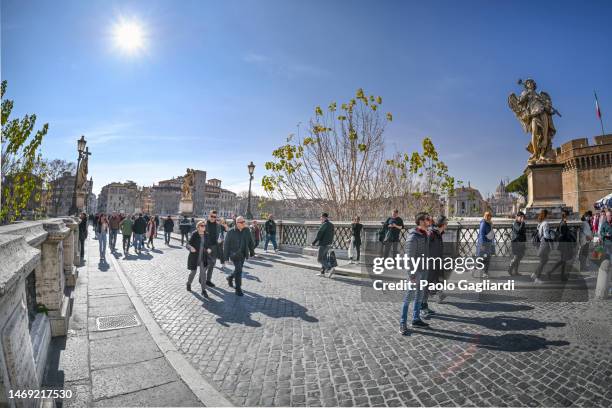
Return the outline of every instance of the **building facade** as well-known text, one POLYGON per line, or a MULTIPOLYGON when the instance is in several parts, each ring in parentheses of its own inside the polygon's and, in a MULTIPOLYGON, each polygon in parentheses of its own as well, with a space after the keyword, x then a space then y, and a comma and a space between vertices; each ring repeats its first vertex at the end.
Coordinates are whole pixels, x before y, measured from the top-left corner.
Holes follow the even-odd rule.
POLYGON ((608 134, 594 137, 594 144, 589 144, 588 138, 574 139, 557 148, 557 162, 564 165, 562 176, 563 192, 563 200, 565 205, 573 208, 574 212, 582 213, 588 210, 593 210, 594 202, 612 192, 612 134, 608 134))
POLYGON ((151 214, 155 213, 154 212, 154 205, 152 197, 152 187, 142 187, 138 189, 136 201, 136 212, 151 214))
POLYGON ((194 170, 194 182, 192 194, 193 204, 193 211, 195 215, 200 216, 204 214, 206 205, 207 184, 206 175, 206 171, 198 170, 194 170))
POLYGON ((463 186, 456 189, 455 190, 453 195, 448 197, 448 202, 446 206, 446 216, 450 218, 453 217, 477 217, 482 216, 487 207, 487 202, 482 197, 481 193, 477 189, 470 187, 469 182, 467 187, 463 186))
MULTIPOLYGON (((47 214, 56 217, 69 215, 73 197, 75 184, 75 175, 73 175, 69 172, 65 172, 62 176, 49 183, 49 190, 45 196, 47 214)), ((88 199, 92 194, 93 181, 91 177, 84 185, 86 202, 85 201, 86 208, 79 209, 88 211, 88 199)))
POLYGON ((126 214, 133 214, 136 209, 138 192, 138 188, 135 182, 131 181, 128 181, 124 183, 113 182, 103 187, 99 196, 97 210, 98 212, 109 213, 116 212, 126 214))
POLYGON ((183 181, 183 177, 179 177, 161 181, 158 184, 151 187, 151 199, 154 211, 155 214, 164 215, 174 215, 178 214, 181 195, 181 188, 183 181))

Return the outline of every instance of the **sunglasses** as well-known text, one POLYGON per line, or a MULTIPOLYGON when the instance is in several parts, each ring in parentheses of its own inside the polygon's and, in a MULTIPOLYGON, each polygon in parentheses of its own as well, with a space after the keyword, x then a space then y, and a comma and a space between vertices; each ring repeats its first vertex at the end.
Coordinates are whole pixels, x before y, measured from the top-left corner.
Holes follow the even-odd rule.
POLYGON ((210 216, 211 219, 215 219, 218 217, 214 216, 210 216))
POLYGON ((244 221, 240 221, 236 223, 240 224, 244 224, 246 222, 244 221))

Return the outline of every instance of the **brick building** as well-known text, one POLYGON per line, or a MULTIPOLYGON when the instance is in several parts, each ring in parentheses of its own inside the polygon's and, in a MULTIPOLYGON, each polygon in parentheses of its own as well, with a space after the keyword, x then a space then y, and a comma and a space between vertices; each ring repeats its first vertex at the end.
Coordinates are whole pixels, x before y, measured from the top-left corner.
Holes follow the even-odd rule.
POLYGON ((563 200, 566 205, 573 208, 574 212, 582 213, 587 210, 593 210, 593 202, 612 192, 612 134, 608 134, 594 137, 594 144, 589 144, 588 138, 574 139, 557 148, 557 162, 564 165, 562 176, 563 190, 563 200))

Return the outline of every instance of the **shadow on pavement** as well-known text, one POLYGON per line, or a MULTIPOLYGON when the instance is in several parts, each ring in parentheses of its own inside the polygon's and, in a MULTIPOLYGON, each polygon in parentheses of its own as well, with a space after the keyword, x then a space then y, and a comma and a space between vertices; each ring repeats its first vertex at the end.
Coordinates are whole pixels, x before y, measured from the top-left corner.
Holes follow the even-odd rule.
POLYGON ((493 317, 473 317, 459 316, 437 313, 430 318, 445 321, 478 325, 492 330, 505 331, 539 330, 549 327, 563 327, 567 325, 562 322, 541 322, 534 319, 512 316, 506 316, 502 315, 493 317))
POLYGON ((273 267, 274 265, 270 263, 263 262, 258 260, 254 260, 251 258, 247 261, 249 264, 253 264, 258 266, 269 267, 273 267))
POLYGON ((410 330, 414 333, 444 339, 464 342, 476 345, 476 347, 499 351, 512 352, 524 352, 535 351, 548 348, 550 346, 563 346, 571 344, 566 341, 550 341, 540 336, 510 333, 498 336, 481 334, 465 333, 449 330, 431 328, 424 330, 410 330))
POLYGON ((296 317, 310 323, 319 322, 317 318, 308 314, 308 309, 301 305, 288 299, 275 297, 262 296, 253 292, 244 291, 244 297, 239 297, 235 295, 233 290, 229 291, 219 287, 207 288, 210 294, 220 297, 221 301, 213 298, 207 299, 203 298, 199 293, 192 292, 193 295, 202 301, 202 307, 209 312, 218 316, 217 322, 228 328, 230 323, 242 324, 252 327, 260 327, 262 324, 252 319, 251 315, 254 313, 261 313, 269 317, 273 318, 296 317))
POLYGON ((483 311, 500 312, 512 312, 532 310, 535 308, 529 305, 525 305, 506 303, 482 302, 453 302, 445 301, 444 304, 451 305, 463 310, 483 311))

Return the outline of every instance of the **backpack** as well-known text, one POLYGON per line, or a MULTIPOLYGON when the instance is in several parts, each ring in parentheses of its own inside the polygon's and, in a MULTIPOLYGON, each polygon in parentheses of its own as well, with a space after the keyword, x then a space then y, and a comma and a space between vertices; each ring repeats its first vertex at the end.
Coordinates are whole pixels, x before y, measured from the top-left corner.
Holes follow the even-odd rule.
POLYGON ((336 257, 335 253, 333 250, 328 252, 327 257, 328 265, 333 268, 338 266, 337 260, 336 257))
POLYGON ((539 233, 539 229, 536 229, 532 234, 531 236, 531 240, 532 244, 536 247, 539 247, 541 240, 539 233))

